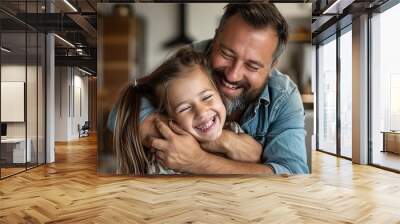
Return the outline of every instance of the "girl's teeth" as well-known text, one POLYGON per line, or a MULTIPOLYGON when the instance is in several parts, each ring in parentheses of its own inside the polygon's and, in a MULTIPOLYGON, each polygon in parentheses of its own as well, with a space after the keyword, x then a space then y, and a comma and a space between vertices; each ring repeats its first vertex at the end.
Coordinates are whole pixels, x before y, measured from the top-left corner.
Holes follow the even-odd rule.
POLYGON ((204 131, 211 127, 214 123, 215 118, 211 119, 207 122, 207 123, 203 125, 198 127, 198 129, 201 129, 199 130, 204 131))
POLYGON ((208 128, 213 124, 213 120, 210 120, 210 121, 205 124, 205 125, 200 127, 200 129, 204 130, 208 128))

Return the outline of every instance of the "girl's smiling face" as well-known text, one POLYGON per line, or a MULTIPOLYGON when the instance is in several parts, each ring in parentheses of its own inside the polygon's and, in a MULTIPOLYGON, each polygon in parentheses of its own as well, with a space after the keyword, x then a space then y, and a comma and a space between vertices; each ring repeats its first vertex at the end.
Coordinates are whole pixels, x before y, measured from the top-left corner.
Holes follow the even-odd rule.
POLYGON ((168 114, 179 124, 181 128, 193 135, 198 141, 203 142, 212 141, 218 138, 221 134, 226 116, 226 109, 218 92, 205 71, 198 66, 197 66, 186 74, 179 78, 170 81, 166 92, 167 94, 168 114))

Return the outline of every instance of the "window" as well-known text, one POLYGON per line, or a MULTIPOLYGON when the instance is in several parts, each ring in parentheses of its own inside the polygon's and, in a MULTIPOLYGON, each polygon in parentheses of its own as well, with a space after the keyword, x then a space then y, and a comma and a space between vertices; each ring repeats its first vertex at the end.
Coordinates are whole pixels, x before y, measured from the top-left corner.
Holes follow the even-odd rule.
POLYGON ((318 95, 318 141, 317 149, 336 154, 336 129, 336 84, 336 38, 324 44, 319 45, 318 52, 318 95))
POLYGON ((400 131, 400 121, 400 64, 398 60, 399 56, 400 48, 398 41, 400 37, 400 32, 394 27, 398 27, 398 21, 400 21, 400 5, 397 5, 379 14, 374 15, 371 19, 371 73, 371 100, 370 98, 371 110, 370 119, 372 123, 371 125, 372 155, 371 153, 372 164, 389 168, 391 169, 400 170, 400 131))
POLYGON ((340 36, 340 123, 340 140, 340 154, 345 157, 352 158, 352 38, 351 25, 348 31, 340 36))
POLYGON ((318 120, 317 124, 318 130, 317 148, 322 151, 334 154, 348 159, 352 159, 352 67, 352 28, 351 24, 340 30, 340 36, 333 35, 318 45, 318 54, 317 58, 318 72, 318 89, 317 106, 318 120))

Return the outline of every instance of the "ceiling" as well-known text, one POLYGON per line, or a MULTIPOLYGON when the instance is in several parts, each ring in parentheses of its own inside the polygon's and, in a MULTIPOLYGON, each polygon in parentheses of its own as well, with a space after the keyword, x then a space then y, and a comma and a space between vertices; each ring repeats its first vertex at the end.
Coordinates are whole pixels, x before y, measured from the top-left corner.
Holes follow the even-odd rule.
POLYGON ((37 43, 37 34, 45 32, 53 32, 63 39, 55 37, 55 43, 56 65, 68 65, 79 66, 96 74, 97 61, 96 63, 97 54, 96 50, 97 40, 96 0, 55 0, 47 1, 27 0, 0 0, 0 25, 2 33, 1 38, 2 46, 12 50, 3 60, 9 60, 15 62, 36 57, 36 51, 40 50, 44 47, 42 43, 37 43), (71 45, 61 39, 67 40, 71 45))
POLYGON ((364 13, 373 12, 380 7, 390 0, 314 0, 313 4, 312 31, 313 43, 315 44, 321 41, 334 34, 338 30, 342 29, 352 23, 352 19, 364 13))
MULTIPOLYGON (((95 72, 97 65, 96 61, 97 57, 97 13, 96 9, 97 3, 112 2, 131 2, 133 1, 91 0, 47 0, 47 6, 45 0, 0 0, 0 27, 2 31, 2 45, 13 50, 13 55, 17 57, 28 53, 28 57, 36 52, 36 48, 37 44, 34 35, 28 34, 27 40, 25 37, 25 32, 53 32, 74 45, 74 47, 59 38, 55 38, 56 52, 56 65, 72 65, 84 67, 95 72), (28 43, 27 48, 24 47, 28 43)), ((319 35, 338 20, 348 14, 353 14, 371 8, 377 7, 388 0, 286 0, 271 1, 274 2, 305 2, 312 3, 312 26, 313 38, 319 35), (339 5, 332 11, 326 12, 334 4, 339 5)), ((309 11, 291 7, 293 11, 299 14, 309 11)))

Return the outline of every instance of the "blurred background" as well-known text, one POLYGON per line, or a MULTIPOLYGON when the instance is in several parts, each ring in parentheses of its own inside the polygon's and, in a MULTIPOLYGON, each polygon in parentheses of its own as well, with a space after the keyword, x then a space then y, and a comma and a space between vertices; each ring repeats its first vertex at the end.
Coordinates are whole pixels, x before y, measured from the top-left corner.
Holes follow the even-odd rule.
MULTIPOLYGON (((132 33, 135 43, 129 43, 131 49, 136 48, 137 58, 135 62, 135 69, 134 76, 139 77, 149 73, 158 65, 174 50, 178 47, 189 43, 208 39, 212 38, 226 3, 192 3, 188 4, 166 3, 142 3, 126 4, 104 3, 98 5, 99 18, 105 17, 104 19, 107 24, 101 24, 104 29, 126 29, 126 26, 117 26, 113 23, 108 27, 107 19, 115 20, 118 12, 127 13, 135 22, 136 27, 131 27, 132 31, 136 30, 132 33)), ((311 93, 311 57, 311 30, 311 3, 276 3, 276 5, 287 20, 290 30, 290 40, 287 48, 278 65, 279 70, 290 75, 293 80, 300 85, 301 93, 311 93)))
MULTIPOLYGON (((114 161, 112 151, 112 133, 106 127, 108 115, 120 92, 126 85, 134 80, 148 74, 160 64, 179 47, 198 41, 213 38, 215 30, 223 13, 223 9, 226 3, 192 3, 188 4, 166 3, 134 3, 130 4, 102 3, 97 6, 98 18, 98 42, 97 46, 98 56, 97 76, 98 98, 98 152, 99 164, 98 168, 99 172, 106 173, 114 172, 114 161)), ((311 3, 280 3, 276 5, 289 24, 289 42, 284 53, 280 58, 277 68, 282 72, 289 75, 298 86, 303 98, 305 108, 310 109, 305 112, 311 116, 308 124, 310 129, 309 133, 312 134, 312 118, 313 98, 311 84, 311 24, 312 8, 311 3)))

